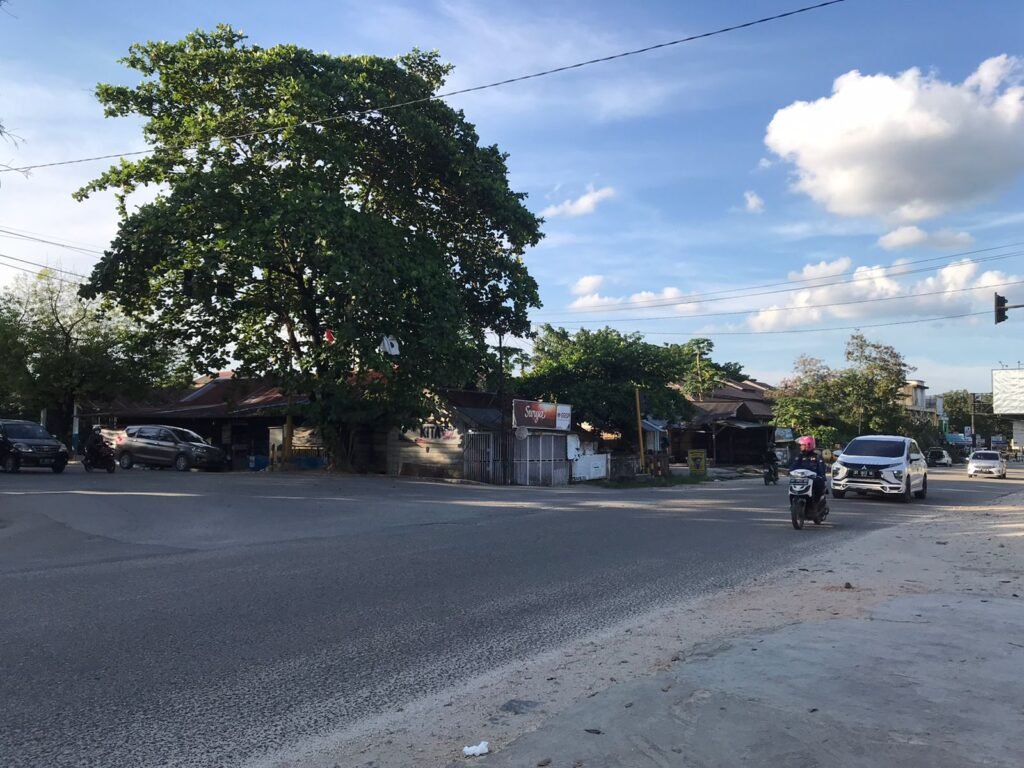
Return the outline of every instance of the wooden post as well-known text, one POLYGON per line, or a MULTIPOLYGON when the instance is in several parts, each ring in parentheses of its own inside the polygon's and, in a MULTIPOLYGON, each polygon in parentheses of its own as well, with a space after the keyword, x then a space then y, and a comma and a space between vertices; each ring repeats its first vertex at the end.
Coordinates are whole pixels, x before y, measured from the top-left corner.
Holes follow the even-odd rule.
POLYGON ((635 398, 637 418, 637 422, 639 446, 640 468, 642 473, 645 469, 645 449, 643 437, 642 420, 640 405, 640 399, 639 388, 635 387, 635 398))
POLYGON ((286 415, 286 421, 284 429, 282 455, 283 463, 286 464, 290 463, 292 458, 292 446, 294 427, 294 420, 292 411, 293 401, 293 395, 288 395, 288 403, 286 415))

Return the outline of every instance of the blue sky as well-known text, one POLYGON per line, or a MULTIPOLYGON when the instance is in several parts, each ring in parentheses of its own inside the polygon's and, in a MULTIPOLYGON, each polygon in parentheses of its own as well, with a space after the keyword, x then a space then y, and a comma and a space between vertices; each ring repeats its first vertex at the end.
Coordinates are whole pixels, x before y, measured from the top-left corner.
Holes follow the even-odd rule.
MULTIPOLYGON (((993 289, 1024 304, 1024 284, 992 288, 1024 277, 1024 236, 1024 63, 1024 4, 1014 0, 967 3, 956 0, 849 0, 837 6, 727 35, 450 100, 477 125, 483 139, 510 153, 511 182, 546 219, 544 242, 526 257, 545 302, 534 321, 643 331, 653 342, 684 341, 693 332, 714 338, 717 358, 742 361, 755 376, 776 383, 803 352, 839 365, 848 331, 817 330, 991 311, 993 289), (789 286, 804 290, 765 294, 789 286)), ((0 119, 21 141, 0 145, 0 163, 17 165, 141 149, 138 123, 104 119, 91 93, 97 82, 133 82, 116 61, 133 41, 178 38, 193 29, 227 21, 261 44, 293 43, 329 53, 397 55, 413 47, 435 48, 456 67, 449 88, 474 85, 697 33, 798 7, 799 0, 659 2, 343 2, 328 0, 258 3, 237 0, 164 3, 11 0, 0 20, 0 119)), ((989 315, 863 330, 902 351, 932 389, 989 390, 989 370, 1024 358, 1016 316, 996 327, 989 315)), ((104 195, 76 204, 69 194, 105 166, 95 163, 0 176, 0 226, 99 250, 109 241, 116 227, 112 200, 104 195)), ((0 254, 83 272, 97 256, 0 235, 0 254)), ((19 273, 0 265, 0 283, 19 273)))

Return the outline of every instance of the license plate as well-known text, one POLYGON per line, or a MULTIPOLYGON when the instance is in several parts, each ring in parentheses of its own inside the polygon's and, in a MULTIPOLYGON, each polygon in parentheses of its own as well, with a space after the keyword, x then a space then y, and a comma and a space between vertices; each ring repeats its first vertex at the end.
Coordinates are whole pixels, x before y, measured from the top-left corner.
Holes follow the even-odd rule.
POLYGON ((39 460, 39 464, 43 466, 45 466, 52 465, 53 461, 53 459, 45 458, 39 460))

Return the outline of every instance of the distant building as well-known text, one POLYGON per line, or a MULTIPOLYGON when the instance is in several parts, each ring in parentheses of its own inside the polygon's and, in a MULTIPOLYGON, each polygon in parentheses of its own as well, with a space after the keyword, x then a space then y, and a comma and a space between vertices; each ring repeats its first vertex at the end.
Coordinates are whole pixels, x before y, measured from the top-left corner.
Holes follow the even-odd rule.
POLYGON ((938 429, 943 428, 945 417, 943 410, 943 399, 940 395, 930 396, 926 394, 928 389, 923 380, 912 379, 906 381, 902 389, 902 404, 909 416, 919 423, 926 423, 938 429))

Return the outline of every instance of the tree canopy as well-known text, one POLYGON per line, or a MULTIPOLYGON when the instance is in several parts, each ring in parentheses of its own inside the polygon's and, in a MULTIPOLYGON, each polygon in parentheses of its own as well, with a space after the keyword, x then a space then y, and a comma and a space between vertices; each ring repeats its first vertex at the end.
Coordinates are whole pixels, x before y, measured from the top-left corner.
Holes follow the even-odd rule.
POLYGON ((426 413, 428 389, 467 381, 487 355, 487 333, 519 337, 529 332, 528 309, 540 305, 536 284, 523 263, 524 250, 540 241, 539 221, 509 187, 506 157, 496 146, 484 146, 463 113, 434 98, 449 71, 436 54, 416 51, 396 59, 316 53, 293 45, 255 46, 228 26, 196 32, 177 42, 134 44, 122 63, 142 76, 137 86, 100 85, 96 92, 108 116, 141 115, 151 154, 119 163, 77 193, 80 198, 108 188, 118 195, 120 220, 117 237, 93 273, 84 295, 103 295, 151 327, 179 340, 198 371, 216 370, 235 360, 243 373, 277 374, 293 391, 309 393, 318 419, 342 432, 354 422, 409 423, 426 413), (400 355, 393 358, 379 349, 385 335, 398 341, 400 355), (155 198, 133 207, 131 194, 148 185, 155 198))
MULTIPOLYGON (((974 427, 977 434, 987 438, 993 435, 1001 435, 1008 440, 1013 434, 1013 421, 993 414, 991 393, 979 393, 973 406, 974 416, 974 427)), ((949 427, 954 432, 962 433, 965 427, 970 427, 972 423, 972 408, 971 399, 975 395, 965 390, 954 390, 942 394, 944 411, 949 421, 949 427)))
POLYGON ((862 433, 901 433, 911 429, 902 401, 902 391, 909 373, 914 370, 894 347, 869 340, 862 334, 856 333, 848 340, 845 351, 846 367, 833 370, 819 359, 803 356, 796 360, 793 377, 783 382, 774 397, 775 423, 780 426, 792 427, 802 434, 809 434, 826 444, 844 441, 862 433))
POLYGON ((119 395, 140 395, 151 387, 180 383, 184 377, 175 348, 160 343, 117 311, 101 311, 96 302, 79 299, 74 286, 48 272, 43 272, 36 279, 21 279, 0 293, 0 360, 4 360, 4 374, 0 379, 0 406, 5 414, 34 415, 45 408, 53 414, 57 433, 65 438, 70 432, 75 403, 84 399, 102 400, 119 395))
POLYGON ((670 385, 677 384, 686 372, 685 363, 677 350, 645 342, 640 333, 623 334, 613 329, 581 330, 574 333, 544 324, 534 343, 530 370, 516 382, 517 389, 527 397, 573 404, 574 418, 606 431, 623 433, 631 440, 636 428, 636 388, 643 390, 650 415, 669 420, 679 420, 692 409, 682 392, 670 385))

